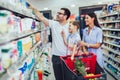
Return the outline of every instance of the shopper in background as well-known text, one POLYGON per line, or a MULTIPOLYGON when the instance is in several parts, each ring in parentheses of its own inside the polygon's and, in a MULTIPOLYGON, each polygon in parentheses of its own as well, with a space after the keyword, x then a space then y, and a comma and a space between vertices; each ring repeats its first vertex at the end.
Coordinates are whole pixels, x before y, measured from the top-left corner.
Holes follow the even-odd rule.
POLYGON ((56 80, 63 80, 63 76, 62 72, 61 63, 60 56, 64 56, 68 55, 66 53, 67 49, 63 41, 63 39, 61 33, 63 29, 65 31, 65 35, 68 36, 69 30, 68 32, 69 24, 67 21, 70 16, 71 13, 70 13, 69 9, 65 8, 61 8, 59 11, 58 13, 57 11, 56 21, 54 20, 49 20, 44 17, 39 11, 32 6, 30 4, 29 8, 31 8, 34 12, 35 14, 41 22, 43 22, 45 25, 50 27, 51 28, 52 36, 52 52, 53 56, 52 57, 52 61, 53 65, 54 73, 56 80))
POLYGON ((88 27, 84 29, 83 34, 83 38, 81 42, 80 41, 80 45, 85 46, 88 48, 88 52, 92 52, 97 55, 97 65, 96 65, 98 70, 99 68, 101 71, 102 68, 100 67, 103 67, 103 53, 101 49, 101 47, 103 39, 103 33, 101 28, 99 24, 95 13, 89 13, 87 14, 86 14, 85 18, 85 22, 88 27))
POLYGON ((80 22, 78 21, 70 21, 69 28, 69 33, 70 33, 68 37, 67 38, 66 40, 66 34, 65 36, 64 29, 61 34, 62 34, 63 40, 65 44, 67 47, 67 54, 71 55, 71 60, 75 59, 74 58, 75 53, 77 53, 76 50, 77 52, 78 44, 77 46, 79 40, 80 41, 81 40, 80 37, 78 30, 80 25, 80 22))

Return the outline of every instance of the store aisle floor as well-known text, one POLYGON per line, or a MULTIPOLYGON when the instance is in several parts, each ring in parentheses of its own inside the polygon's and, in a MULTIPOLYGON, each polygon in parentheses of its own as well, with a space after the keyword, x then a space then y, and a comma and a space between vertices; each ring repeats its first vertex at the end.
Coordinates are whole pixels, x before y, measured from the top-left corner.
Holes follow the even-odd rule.
POLYGON ((55 80, 54 73, 53 74, 53 69, 51 69, 51 74, 49 76, 49 80, 55 80))
POLYGON ((51 64, 50 70, 51 74, 50 74, 48 79, 51 80, 55 80, 53 69, 52 65, 52 61, 51 64))
POLYGON ((106 72, 107 74, 107 80, 115 80, 110 74, 106 72))

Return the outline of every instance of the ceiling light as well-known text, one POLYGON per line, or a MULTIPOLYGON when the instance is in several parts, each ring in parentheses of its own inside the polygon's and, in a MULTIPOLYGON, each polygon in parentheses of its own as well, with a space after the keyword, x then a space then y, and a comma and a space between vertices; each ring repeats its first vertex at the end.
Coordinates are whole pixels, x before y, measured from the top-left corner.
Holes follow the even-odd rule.
POLYGON ((72 3, 71 7, 75 7, 74 3, 73 5, 72 3))
POLYGON ((98 4, 102 4, 102 2, 98 2, 98 4))
POLYGON ((44 8, 44 10, 48 10, 48 8, 44 8))

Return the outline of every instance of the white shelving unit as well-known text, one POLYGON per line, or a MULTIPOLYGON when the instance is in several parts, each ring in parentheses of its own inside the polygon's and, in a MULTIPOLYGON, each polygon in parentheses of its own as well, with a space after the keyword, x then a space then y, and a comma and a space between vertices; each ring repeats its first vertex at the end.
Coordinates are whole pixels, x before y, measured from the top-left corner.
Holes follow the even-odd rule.
POLYGON ((108 21, 100 22, 100 24, 104 24, 115 23, 119 23, 120 21, 120 20, 116 20, 114 21, 108 21))
POLYGON ((103 30, 112 31, 120 31, 120 29, 114 29, 106 28, 102 28, 103 30))
POLYGON ((104 56, 104 60, 105 64, 104 68, 113 76, 118 80, 120 79, 120 13, 116 12, 112 13, 105 15, 101 15, 103 16, 99 17, 100 23, 102 27, 104 35, 103 34, 104 38, 104 42, 103 40, 104 43, 102 47, 103 48, 104 56))
POLYGON ((0 3, 1 10, 2 9, 11 11, 15 13, 18 13, 18 15, 25 16, 30 18, 37 19, 34 17, 36 16, 32 14, 32 10, 31 10, 27 8, 26 9, 25 2, 22 3, 18 2, 14 3, 13 1, 14 4, 12 4, 12 3, 8 1, 9 2, 2 0, 4 1, 1 0, 0 3), (24 4, 23 5, 23 3, 24 3, 24 4))
MULTIPOLYGON (((16 17, 25 18, 31 19, 38 23, 39 23, 39 28, 37 28, 38 24, 34 29, 23 31, 19 33, 14 33, 10 34, 9 32, 7 33, 0 33, 0 80, 33 80, 38 80, 37 72, 36 72, 38 69, 43 71, 45 74, 44 70, 48 71, 47 72, 46 75, 48 75, 50 74, 49 70, 47 70, 45 69, 51 65, 47 64, 47 60, 48 56, 43 56, 44 51, 50 47, 48 44, 48 42, 49 28, 45 28, 41 23, 42 22, 38 21, 32 13, 32 11, 26 8, 24 11, 24 8, 21 9, 20 7, 15 8, 15 5, 11 5, 11 4, 3 0, 2 0, 3 2, 0 1, 0 11, 3 10, 9 11, 9 12, 13 13, 16 17), (46 65, 44 68, 40 69, 42 66, 43 68, 43 64, 46 65), (5 64, 5 59, 6 61, 7 59, 9 63, 7 65, 7 61, 5 64), (13 57, 13 54, 16 55, 14 59, 13 57), (14 51, 9 51, 12 49, 14 51), (39 60, 42 59, 42 62, 39 60), (9 7, 10 5, 12 7, 9 7), (1 52, 3 51, 4 53, 1 52), (4 57, 6 56, 7 58, 4 57), (8 4, 9 6, 7 6, 8 4), (8 59, 9 58, 11 59, 8 59)), ((45 76, 42 73, 43 79, 44 80, 46 80, 45 76)), ((26 7, 21 4, 20 3, 18 4, 23 6, 22 7, 26 7)), ((1 28, 1 24, 0 26, 1 28)), ((6 27, 5 25, 4 27, 6 27)))

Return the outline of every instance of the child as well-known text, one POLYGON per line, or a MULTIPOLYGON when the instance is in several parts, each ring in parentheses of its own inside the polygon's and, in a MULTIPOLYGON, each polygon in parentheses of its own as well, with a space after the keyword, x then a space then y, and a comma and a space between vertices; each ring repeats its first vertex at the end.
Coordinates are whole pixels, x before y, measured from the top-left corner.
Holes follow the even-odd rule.
POLYGON ((76 52, 78 47, 77 48, 78 41, 82 40, 80 38, 79 32, 78 34, 79 25, 80 27, 79 21, 70 21, 69 28, 69 32, 70 34, 68 36, 66 41, 66 36, 63 30, 61 33, 63 38, 63 40, 68 49, 68 54, 71 54, 71 60, 75 59, 74 58, 75 53, 78 53, 76 52))

